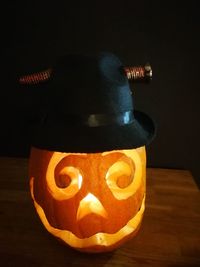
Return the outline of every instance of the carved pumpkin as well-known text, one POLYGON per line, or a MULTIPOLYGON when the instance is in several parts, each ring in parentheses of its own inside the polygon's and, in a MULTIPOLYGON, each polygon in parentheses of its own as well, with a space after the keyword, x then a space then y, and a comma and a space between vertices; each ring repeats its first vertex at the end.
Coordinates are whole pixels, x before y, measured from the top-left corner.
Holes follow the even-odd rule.
POLYGON ((35 207, 40 218, 46 229, 53 235, 68 245, 78 250, 89 252, 101 252, 113 250, 135 235, 138 230, 142 220, 144 210, 145 198, 146 164, 146 159, 145 146, 140 148, 124 150, 116 150, 100 153, 68 153, 48 151, 32 147, 30 159, 30 188, 35 207))

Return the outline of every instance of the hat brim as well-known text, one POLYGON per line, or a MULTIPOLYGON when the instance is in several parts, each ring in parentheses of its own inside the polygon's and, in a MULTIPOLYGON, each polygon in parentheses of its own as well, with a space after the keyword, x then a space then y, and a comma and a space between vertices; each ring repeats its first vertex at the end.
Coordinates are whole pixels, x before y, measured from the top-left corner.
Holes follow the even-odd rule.
POLYGON ((88 127, 84 126, 70 127, 70 125, 61 124, 57 123, 46 125, 39 125, 31 129, 32 135, 32 146, 47 150, 54 151, 76 153, 94 153, 115 150, 136 148, 147 145, 152 141, 155 135, 156 131, 155 123, 153 121, 149 116, 142 112, 138 111, 134 111, 134 119, 132 123, 123 125, 111 125, 96 127, 88 127))

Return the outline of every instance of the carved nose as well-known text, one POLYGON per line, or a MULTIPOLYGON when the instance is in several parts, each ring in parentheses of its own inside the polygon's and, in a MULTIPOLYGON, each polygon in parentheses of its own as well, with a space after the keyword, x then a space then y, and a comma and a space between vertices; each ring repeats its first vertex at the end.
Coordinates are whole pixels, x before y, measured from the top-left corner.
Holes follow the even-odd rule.
POLYGON ((81 219, 87 215, 92 213, 95 214, 99 215, 107 219, 108 215, 106 211, 101 203, 93 194, 89 193, 80 201, 80 202, 77 213, 77 221, 81 219))

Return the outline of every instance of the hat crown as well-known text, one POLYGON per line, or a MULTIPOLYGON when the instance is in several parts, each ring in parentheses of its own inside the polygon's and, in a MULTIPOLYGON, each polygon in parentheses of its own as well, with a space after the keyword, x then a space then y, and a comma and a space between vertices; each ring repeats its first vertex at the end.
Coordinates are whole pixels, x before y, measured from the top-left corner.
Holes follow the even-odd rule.
POLYGON ((72 55, 66 56, 59 62, 54 67, 50 84, 50 96, 49 107, 51 111, 66 116, 72 114, 117 114, 126 111, 133 110, 133 104, 130 90, 128 80, 123 70, 123 66, 119 59, 113 54, 104 52, 95 57, 79 55, 72 55))
POLYGON ((153 121, 147 115, 133 109, 133 102, 128 80, 124 71, 124 67, 120 61, 115 55, 103 52, 96 57, 77 55, 66 56, 53 67, 50 79, 47 84, 48 90, 46 91, 46 105, 44 104, 44 110, 41 121, 32 127, 31 131, 32 139, 32 145, 42 149, 64 152, 93 153, 121 149, 136 148, 148 144, 153 138, 155 134, 155 127, 153 121))

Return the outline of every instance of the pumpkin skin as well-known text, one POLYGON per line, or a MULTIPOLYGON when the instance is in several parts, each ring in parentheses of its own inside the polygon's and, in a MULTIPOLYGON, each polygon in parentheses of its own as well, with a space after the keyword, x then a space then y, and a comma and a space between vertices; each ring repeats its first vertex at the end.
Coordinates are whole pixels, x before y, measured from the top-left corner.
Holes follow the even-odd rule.
POLYGON ((104 252, 113 250, 120 246, 135 235, 140 227, 144 211, 146 183, 146 156, 145 147, 141 147, 136 149, 120 150, 116 150, 100 153, 68 153, 49 151, 32 147, 29 164, 30 186, 31 195, 37 212, 45 228, 54 236, 75 249, 86 252, 104 252))

